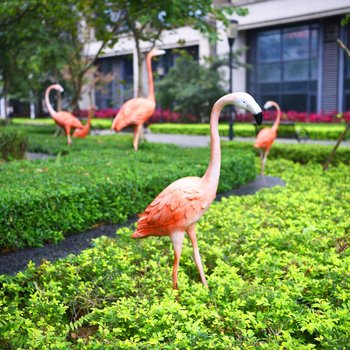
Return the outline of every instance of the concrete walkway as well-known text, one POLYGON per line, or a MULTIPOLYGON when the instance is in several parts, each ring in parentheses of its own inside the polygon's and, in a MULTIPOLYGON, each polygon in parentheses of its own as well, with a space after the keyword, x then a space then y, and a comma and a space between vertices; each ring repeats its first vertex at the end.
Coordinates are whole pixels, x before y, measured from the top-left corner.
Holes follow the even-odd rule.
MULTIPOLYGON (((179 146, 186 147, 205 147, 209 145, 210 140, 210 136, 196 135, 186 135, 168 134, 164 134, 152 133, 148 132, 145 135, 147 141, 151 142, 160 143, 175 144, 179 146)), ((306 142, 300 144, 304 144, 329 145, 335 145, 336 141, 320 140, 309 140, 306 142)), ((298 141, 295 139, 289 139, 277 138, 275 143, 298 144, 298 141)), ((254 142, 256 138, 251 138, 235 137, 233 140, 243 142, 254 142)), ((350 147, 350 141, 342 142, 341 145, 342 146, 350 147)), ((221 137, 221 140, 228 141, 228 137, 221 137)))
MULTIPOLYGON (((160 143, 169 144, 174 144, 181 147, 205 147, 209 145, 210 141, 210 136, 200 135, 191 135, 169 134, 153 133, 148 130, 144 135, 148 142, 160 143)), ((300 143, 295 139, 277 138, 275 142, 277 144, 305 144, 307 145, 312 144, 324 146, 325 145, 335 145, 337 141, 323 140, 308 140, 305 142, 300 143)), ((111 130, 92 130, 90 135, 106 135, 119 134, 111 130)), ((233 141, 245 142, 249 142, 253 143, 255 140, 255 138, 243 137, 235 137, 233 141)), ((341 146, 350 147, 350 140, 341 142, 341 146)), ((229 141, 228 137, 220 137, 222 141, 229 141)), ((126 132, 122 132, 121 135, 132 135, 132 133, 126 132)))

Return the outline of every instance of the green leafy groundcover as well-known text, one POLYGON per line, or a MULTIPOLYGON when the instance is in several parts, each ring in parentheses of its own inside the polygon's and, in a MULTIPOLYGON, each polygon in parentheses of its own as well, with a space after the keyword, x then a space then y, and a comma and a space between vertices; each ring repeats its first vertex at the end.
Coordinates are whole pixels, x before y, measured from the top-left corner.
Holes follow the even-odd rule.
POLYGON ((254 196, 232 197, 213 204, 198 226, 198 241, 210 288, 206 289, 200 284, 197 271, 191 258, 192 252, 189 241, 185 242, 179 273, 180 292, 171 290, 171 270, 173 255, 169 239, 156 237, 138 241, 129 238, 133 228, 123 228, 117 232, 118 239, 102 238, 96 240, 93 248, 53 264, 47 261, 37 268, 30 264, 27 270, 12 277, 0 276, 0 346, 5 349, 291 349, 348 349, 350 334, 350 251, 348 247, 350 243, 350 175, 348 166, 340 165, 323 174, 320 165, 310 164, 305 166, 282 160, 272 161, 267 163, 269 174, 280 175, 286 182, 286 188, 264 189, 254 196))
MULTIPOLYGON (((30 149, 59 154, 54 158, 42 161, 23 161, 0 165, 0 249, 17 248, 42 245, 46 242, 56 242, 62 239, 65 234, 81 231, 99 223, 119 223, 136 214, 142 212, 147 205, 163 188, 176 179, 186 176, 202 176, 208 164, 209 148, 183 149, 175 146, 157 145, 145 143, 140 146, 139 152, 133 152, 131 137, 110 136, 92 137, 85 140, 75 140, 70 150, 67 146, 65 137, 54 138, 49 134, 38 134, 31 132, 29 136, 30 140, 30 149), (69 155, 60 156, 65 153, 69 155)), ((255 177, 254 155, 251 150, 237 151, 228 150, 223 152, 221 180, 219 192, 227 191, 249 181, 255 177)))
MULTIPOLYGON (((330 124, 296 123, 296 130, 305 135, 305 131, 307 131, 311 140, 337 140, 345 128, 345 124, 330 124)), ((183 124, 161 123, 149 125, 150 130, 155 133, 178 134, 203 135, 210 135, 210 129, 209 124, 183 124)), ((243 123, 234 123, 234 132, 237 137, 256 137, 256 130, 253 124, 243 123)), ((229 129, 228 128, 228 124, 219 124, 220 136, 228 136, 229 129)), ((345 138, 350 139, 350 133, 345 138)))

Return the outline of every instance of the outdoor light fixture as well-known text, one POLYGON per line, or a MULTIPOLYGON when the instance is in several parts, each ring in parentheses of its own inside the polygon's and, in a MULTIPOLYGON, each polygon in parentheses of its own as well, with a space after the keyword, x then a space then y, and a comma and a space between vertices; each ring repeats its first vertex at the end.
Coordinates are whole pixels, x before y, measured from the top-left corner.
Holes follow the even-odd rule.
MULTIPOLYGON (((229 93, 233 92, 232 91, 233 82, 232 69, 233 69, 232 62, 232 49, 234 42, 237 37, 238 31, 238 22, 239 21, 231 19, 230 24, 227 28, 227 34, 229 46, 229 93)), ((232 106, 230 107, 229 122, 229 140, 233 140, 234 134, 233 130, 234 114, 234 107, 232 106)))

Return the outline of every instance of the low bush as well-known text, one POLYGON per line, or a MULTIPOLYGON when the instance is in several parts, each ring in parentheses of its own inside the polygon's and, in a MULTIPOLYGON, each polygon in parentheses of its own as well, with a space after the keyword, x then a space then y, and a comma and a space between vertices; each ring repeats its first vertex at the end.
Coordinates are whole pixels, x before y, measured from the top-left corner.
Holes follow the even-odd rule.
MULTIPOLYGON (((118 223, 142 211, 153 198, 167 185, 178 178, 191 175, 202 176, 208 164, 210 151, 206 148, 186 149, 163 145, 141 144, 139 152, 135 153, 132 148, 131 138, 118 136, 92 137, 85 140, 74 140, 73 147, 68 147, 64 137, 58 138, 42 135, 30 135, 31 140, 38 146, 42 140, 40 151, 44 152, 48 150, 59 155, 55 158, 42 161, 24 161, 1 165, 0 184, 2 194, 0 198, 0 247, 3 249, 42 245, 47 242, 56 242, 62 239, 64 235, 80 231, 99 223, 118 223), (67 150, 68 156, 62 157, 63 150, 67 150), (43 142, 45 137, 48 143, 43 142)), ((230 150, 223 152, 220 192, 227 191, 248 181, 255 177, 254 155, 251 151, 234 153, 230 150)))
POLYGON ((350 277, 349 273, 350 253, 349 245, 350 175, 348 167, 341 165, 323 174, 320 166, 313 164, 303 166, 287 161, 280 160, 267 162, 267 173, 283 177, 286 183, 286 188, 264 189, 254 196, 232 197, 213 204, 198 224, 198 239, 209 289, 200 284, 197 270, 191 258, 192 250, 190 243, 185 244, 180 265, 179 279, 180 291, 171 290, 172 247, 168 238, 153 237, 138 241, 130 239, 132 228, 118 230, 118 239, 102 238, 95 240, 94 247, 55 263, 44 261, 37 269, 31 263, 27 270, 12 277, 0 276, 0 346, 5 349, 266 349, 347 349, 350 336, 350 277))
MULTIPOLYGON (((268 159, 275 159, 273 158, 285 159, 304 164, 312 162, 313 163, 324 164, 332 150, 334 146, 332 145, 301 144, 288 144, 275 142, 269 152, 268 159)), ((332 162, 332 165, 336 165, 342 163, 350 165, 350 148, 340 146, 337 150, 336 154, 332 162)), ((237 149, 244 150, 251 150, 253 147, 253 143, 247 142, 222 142, 222 147, 231 149, 232 151, 237 149)), ((254 149, 256 154, 259 155, 260 151, 259 149, 254 149)))
POLYGON ((22 131, 18 131, 7 127, 0 127, 0 158, 6 161, 16 159, 20 159, 24 158, 25 154, 28 144, 28 137, 26 133, 22 131))
MULTIPOLYGON (((339 136, 345 128, 345 124, 304 124, 300 123, 296 125, 296 130, 302 132, 307 131, 311 140, 337 140, 339 136)), ((163 124, 153 124, 148 127, 154 133, 177 134, 202 135, 210 135, 210 129, 209 124, 177 124, 165 123, 163 124)), ((238 137, 256 137, 256 130, 254 124, 242 123, 234 123, 234 134, 238 137)), ((228 131, 229 129, 228 124, 219 124, 220 136, 228 136, 228 131)), ((283 137, 283 130, 281 127, 279 137, 283 137)), ((345 139, 350 139, 350 134, 349 132, 345 139)))

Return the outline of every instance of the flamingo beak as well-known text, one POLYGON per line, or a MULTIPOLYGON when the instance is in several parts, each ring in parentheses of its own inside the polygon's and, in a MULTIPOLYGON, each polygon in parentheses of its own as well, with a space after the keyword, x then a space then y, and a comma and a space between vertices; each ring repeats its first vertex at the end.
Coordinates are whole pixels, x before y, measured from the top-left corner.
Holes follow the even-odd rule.
POLYGON ((263 120, 263 116, 262 112, 258 112, 260 113, 254 114, 255 121, 256 120, 257 125, 261 125, 263 120))

